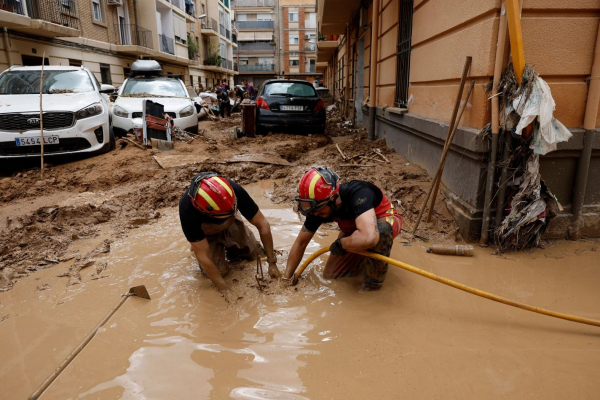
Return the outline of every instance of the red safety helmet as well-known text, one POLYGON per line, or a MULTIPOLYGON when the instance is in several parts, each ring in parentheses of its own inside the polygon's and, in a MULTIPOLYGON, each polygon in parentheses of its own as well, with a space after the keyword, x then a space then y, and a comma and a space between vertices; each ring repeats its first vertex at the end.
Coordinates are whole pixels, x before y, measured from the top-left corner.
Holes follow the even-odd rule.
POLYGON ((188 194, 191 200, 192 204, 196 209, 210 218, 222 219, 225 220, 234 215, 237 210, 237 199, 231 185, 226 179, 214 172, 203 172, 194 177, 188 190, 188 194))
POLYGON ((298 190, 298 195, 295 199, 298 203, 300 212, 304 215, 313 213, 333 201, 339 192, 339 177, 336 173, 325 167, 314 167, 307 171, 301 179, 298 190))

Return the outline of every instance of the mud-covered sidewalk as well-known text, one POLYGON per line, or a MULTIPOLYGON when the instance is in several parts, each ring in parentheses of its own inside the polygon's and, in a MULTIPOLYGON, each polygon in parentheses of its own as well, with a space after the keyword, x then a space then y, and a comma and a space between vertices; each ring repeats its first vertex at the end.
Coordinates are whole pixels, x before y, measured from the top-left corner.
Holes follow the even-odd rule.
MULTIPOLYGON (((62 262, 72 262, 74 278, 72 284, 80 283, 77 276, 80 270, 93 264, 93 254, 72 253, 68 249, 78 240, 96 236, 100 230, 110 230, 115 239, 121 238, 131 229, 160 218, 159 208, 175 206, 192 177, 199 171, 214 170, 244 185, 268 178, 281 180, 274 193, 274 200, 279 203, 291 202, 301 175, 311 166, 326 165, 337 171, 343 180, 362 179, 373 182, 383 189, 403 215, 406 229, 418 212, 419 202, 430 181, 425 171, 396 154, 382 142, 367 142, 365 130, 352 128, 342 123, 330 123, 327 136, 275 134, 256 138, 231 139, 234 126, 240 126, 240 115, 235 113, 231 120, 200 122, 200 130, 203 135, 190 141, 176 141, 175 151, 143 150, 126 141, 119 141, 116 151, 100 156, 78 159, 73 157, 47 158, 49 165, 42 180, 38 166, 33 161, 19 164, 4 162, 1 168, 5 176, 0 179, 0 290, 10 289, 15 280, 62 262)), ((418 234, 425 238, 454 241, 456 237, 456 228, 444 204, 444 198, 439 197, 431 225, 421 224, 418 234)))

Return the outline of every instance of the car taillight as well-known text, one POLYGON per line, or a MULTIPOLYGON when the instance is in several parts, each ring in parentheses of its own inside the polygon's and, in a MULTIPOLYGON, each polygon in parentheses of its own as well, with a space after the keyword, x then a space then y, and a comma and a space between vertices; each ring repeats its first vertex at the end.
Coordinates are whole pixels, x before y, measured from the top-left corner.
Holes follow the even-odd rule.
POLYGON ((258 98, 256 103, 258 108, 267 110, 271 110, 270 109, 266 101, 262 98, 258 98))
POLYGON ((321 99, 320 98, 315 106, 313 111, 319 111, 324 109, 324 101, 321 99))

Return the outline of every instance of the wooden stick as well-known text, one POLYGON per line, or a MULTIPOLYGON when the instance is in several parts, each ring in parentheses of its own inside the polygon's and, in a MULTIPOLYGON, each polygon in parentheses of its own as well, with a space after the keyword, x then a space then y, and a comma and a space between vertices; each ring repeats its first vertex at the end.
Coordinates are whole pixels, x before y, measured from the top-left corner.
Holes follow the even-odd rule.
MULTIPOLYGON (((447 144, 444 148, 441 159, 436 172, 434 176, 434 180, 420 211, 412 233, 414 235, 419 225, 421 219, 430 197, 436 184, 438 177, 441 179, 441 175, 442 175, 446 157, 448 152, 454 136, 457 130, 458 124, 457 122, 452 131, 447 144)), ((458 120, 459 122, 467 105, 470 96, 474 87, 475 81, 471 81, 467 94, 466 99, 462 107, 458 116, 458 120)), ((433 208, 435 204, 431 204, 431 208, 433 208)))
POLYGON ((365 165, 357 164, 341 164, 338 166, 343 167, 375 167, 378 165, 372 164, 363 164, 365 165))
POLYGON ((128 138, 124 137, 125 138, 121 138, 123 139, 134 145, 139 148, 143 150, 147 150, 146 147, 142 146, 128 138))
MULTIPOLYGON (((458 121, 456 121, 456 117, 459 109, 463 93, 466 80, 469 73, 472 61, 472 57, 467 57, 465 62, 457 96, 451 120, 448 129, 448 133, 445 140, 444 148, 448 145, 448 141, 451 133, 454 128, 454 125, 458 125, 458 121)), ((433 193, 433 197, 432 204, 436 204, 435 203, 441 180, 441 175, 435 183, 435 187, 433 193)), ((433 210, 433 207, 431 207, 428 214, 426 221, 430 222, 433 210)))
POLYGON ((366 160, 370 160, 382 163, 385 163, 385 161, 379 159, 374 157, 360 156, 359 157, 359 158, 366 159, 366 160))
POLYGON ((373 149, 374 152, 384 159, 387 163, 391 163, 389 159, 384 155, 382 154, 380 149, 373 149))
POLYGON ((340 148, 338 144, 336 143, 335 145, 338 151, 344 160, 348 159, 347 158, 340 148))
POLYGON ((43 82, 44 64, 45 56, 45 52, 44 50, 42 58, 41 76, 40 83, 40 102, 39 100, 40 108, 40 123, 41 145, 41 177, 43 180, 44 170, 44 147, 43 124, 43 109, 42 104, 43 82))

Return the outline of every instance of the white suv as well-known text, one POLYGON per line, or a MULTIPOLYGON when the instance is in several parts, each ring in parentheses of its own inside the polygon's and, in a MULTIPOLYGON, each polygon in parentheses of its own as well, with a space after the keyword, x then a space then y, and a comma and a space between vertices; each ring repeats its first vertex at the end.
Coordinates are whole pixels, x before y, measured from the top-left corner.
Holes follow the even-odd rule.
MULTIPOLYGON (((114 87, 110 85, 100 85, 92 73, 84 67, 44 66, 43 94, 42 98, 44 141, 44 155, 53 155, 71 153, 103 153, 115 148, 115 140, 110 131, 110 109, 108 97, 102 94, 114 91, 114 87)), ((41 150, 40 117, 40 87, 41 65, 31 67, 12 67, 0 74, 0 158, 25 157, 40 156, 41 150)))
POLYGON ((112 125, 114 133, 118 136, 123 136, 129 133, 133 133, 134 126, 142 127, 142 104, 144 99, 149 99, 164 106, 164 112, 172 117, 175 126, 193 133, 198 133, 198 122, 197 109, 184 84, 178 77, 163 76, 160 65, 155 60, 138 60, 133 63, 130 77, 126 79, 120 88, 112 109, 112 125))

